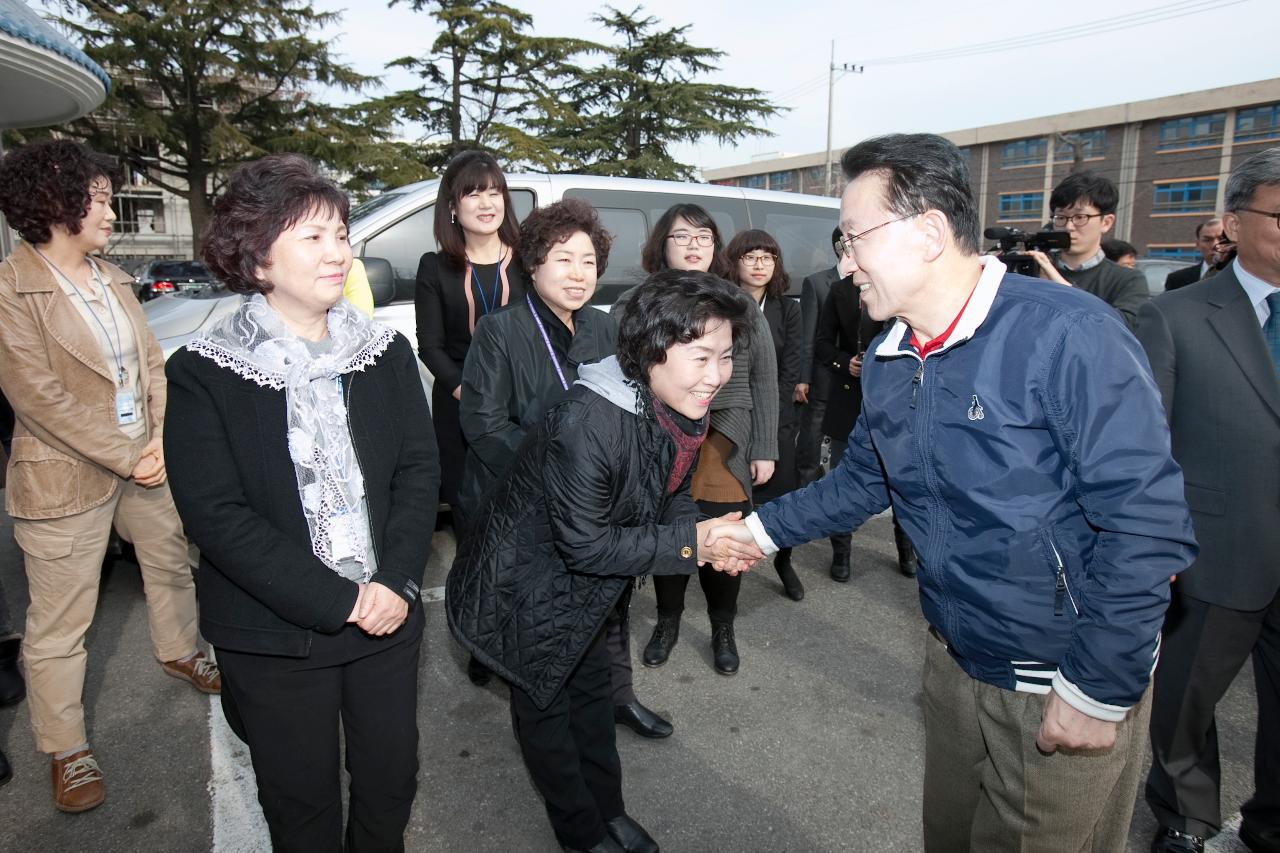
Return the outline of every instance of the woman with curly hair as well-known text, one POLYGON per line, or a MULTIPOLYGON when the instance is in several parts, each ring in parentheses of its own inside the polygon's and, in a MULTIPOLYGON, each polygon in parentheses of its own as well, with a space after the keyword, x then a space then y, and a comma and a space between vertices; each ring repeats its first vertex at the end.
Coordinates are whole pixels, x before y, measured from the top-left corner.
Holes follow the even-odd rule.
MULTIPOLYGON (((725 256, 732 269, 728 278, 744 290, 758 307, 767 324, 776 356, 777 384, 779 390, 778 461, 773 475, 768 482, 753 489, 752 501, 759 504, 780 496, 796 488, 798 479, 796 465, 796 430, 799 417, 791 395, 800 377, 803 340, 802 316, 799 303, 787 295, 791 279, 785 269, 781 248, 771 234, 759 229, 749 229, 736 234, 725 249, 725 256)), ((791 548, 779 550, 774 559, 774 566, 787 596, 797 602, 804 598, 804 587, 791 564, 791 548)))
MULTIPOLYGON (((720 520, 698 521, 699 512, 689 497, 690 471, 708 428, 708 411, 732 371, 734 343, 747 333, 750 302, 725 281, 701 272, 667 271, 649 279, 622 314, 616 357, 579 367, 576 385, 534 421, 487 500, 485 513, 462 542, 446 585, 446 612, 455 638, 509 682, 513 728, 526 766, 541 797, 558 842, 567 850, 595 853, 658 853, 658 845, 625 810, 610 698, 612 683, 606 624, 638 576, 688 576, 699 561, 715 561, 728 572, 760 557, 752 544, 727 540, 708 542, 708 530, 720 520)), ((587 231, 553 245, 546 263, 557 264, 560 250, 588 252, 587 231)), ((535 230, 534 213, 526 223, 526 234, 535 230)))
POLYGON ((108 246, 116 216, 111 206, 116 164, 73 141, 52 139, 12 151, 0 163, 0 208, 23 240, 0 265, 0 384, 16 416, 7 477, 6 510, 14 519, 14 536, 23 551, 30 594, 24 645, 30 711, 37 749, 51 755, 54 805, 62 811, 81 813, 105 800, 104 779, 88 740, 82 694, 86 670, 85 637, 95 614, 102 563, 112 527, 135 546, 146 597, 153 651, 165 672, 211 694, 220 691, 219 669, 197 649, 196 600, 184 532, 169 491, 161 435, 167 399, 163 357, 133 293, 130 276, 94 255, 108 246))
POLYGON ((203 257, 210 270, 243 298, 236 311, 170 357, 166 451, 171 459, 174 498, 200 551, 201 629, 216 649, 224 673, 223 710, 233 731, 248 745, 263 810, 275 852, 402 851, 418 777, 417 673, 424 620, 419 596, 438 502, 439 466, 427 406, 412 349, 404 337, 373 321, 341 297, 353 255, 347 239, 348 199, 311 161, 298 155, 271 155, 234 171, 206 229, 203 257), (351 783, 344 838, 339 739, 340 725, 351 783))

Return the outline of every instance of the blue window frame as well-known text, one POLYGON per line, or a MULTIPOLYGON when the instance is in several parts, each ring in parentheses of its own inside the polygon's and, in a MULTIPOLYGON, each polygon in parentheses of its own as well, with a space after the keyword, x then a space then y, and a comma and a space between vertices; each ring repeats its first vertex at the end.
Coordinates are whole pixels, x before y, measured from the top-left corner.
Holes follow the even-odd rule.
POLYGON ((795 179, 795 172, 790 170, 770 173, 768 177, 768 185, 771 190, 786 191, 790 191, 794 189, 795 179))
POLYGON ((1157 149, 1163 151, 1206 146, 1221 144, 1225 126, 1226 112, 1208 114, 1176 118, 1164 121, 1160 125, 1157 149))
MULTIPOLYGON (((1085 159, 1102 157, 1106 156, 1107 138, 1106 128, 1094 130, 1068 133, 1063 135, 1070 137, 1076 137, 1084 140, 1083 155, 1085 159)), ((1055 147, 1055 162, 1069 162, 1073 160, 1074 153, 1073 146, 1058 138, 1055 147)))
POLYGON ((1046 162, 1048 147, 1048 140, 1045 136, 1005 143, 1002 149, 1002 167, 1006 168, 1011 167, 1042 164, 1046 162))
POLYGON ((1213 212, 1216 203, 1218 184, 1217 179, 1198 180, 1158 183, 1154 185, 1153 213, 1178 213, 1213 212))
POLYGON ((766 180, 765 175, 759 174, 742 177, 739 180, 738 185, 745 188, 764 189, 766 180))
POLYGON ((1236 114, 1234 139, 1238 142, 1244 142, 1280 138, 1280 103, 1268 106, 1239 110, 1236 114))
POLYGON ((999 197, 999 210, 998 219, 1002 221, 1025 220, 1032 220, 1039 221, 1043 215, 1044 195, 1043 191, 1036 192, 1002 193, 999 197))
POLYGON ((1201 260, 1201 255, 1195 247, 1148 247, 1147 257, 1191 262, 1201 260))

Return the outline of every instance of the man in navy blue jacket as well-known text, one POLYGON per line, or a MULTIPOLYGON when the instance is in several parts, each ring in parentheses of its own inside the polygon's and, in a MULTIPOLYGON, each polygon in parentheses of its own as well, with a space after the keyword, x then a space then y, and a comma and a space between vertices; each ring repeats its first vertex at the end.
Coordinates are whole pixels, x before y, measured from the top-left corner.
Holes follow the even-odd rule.
MULTIPOLYGON (((953 144, 934 135, 896 135, 867 140, 845 153, 841 224, 866 312, 879 321, 897 318, 872 345, 862 376, 863 406, 841 463, 827 478, 764 506, 743 522, 765 553, 858 526, 890 505, 919 552, 920 601, 929 626, 924 667, 924 846, 929 852, 1123 850, 1144 757, 1150 701, 1148 689, 1171 577, 1191 563, 1196 547, 1161 402, 1143 351, 1112 307, 1081 291, 1007 273, 998 259, 978 256, 978 219, 964 161, 953 144)), ((741 525, 722 532, 741 538, 741 525)))

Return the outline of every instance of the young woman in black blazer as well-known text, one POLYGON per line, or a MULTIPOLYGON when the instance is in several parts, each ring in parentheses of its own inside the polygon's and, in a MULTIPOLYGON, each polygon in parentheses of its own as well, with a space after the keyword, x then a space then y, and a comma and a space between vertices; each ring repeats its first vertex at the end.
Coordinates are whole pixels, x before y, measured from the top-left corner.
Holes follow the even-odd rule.
POLYGON ((455 156, 447 166, 439 188, 434 216, 434 233, 439 250, 422 255, 417 274, 415 306, 419 358, 433 375, 432 416, 442 461, 441 500, 454 507, 461 480, 467 445, 459 427, 459 401, 462 391, 462 370, 477 322, 485 315, 509 303, 522 301, 529 281, 515 251, 519 232, 505 178, 494 157, 482 151, 466 151, 455 156))

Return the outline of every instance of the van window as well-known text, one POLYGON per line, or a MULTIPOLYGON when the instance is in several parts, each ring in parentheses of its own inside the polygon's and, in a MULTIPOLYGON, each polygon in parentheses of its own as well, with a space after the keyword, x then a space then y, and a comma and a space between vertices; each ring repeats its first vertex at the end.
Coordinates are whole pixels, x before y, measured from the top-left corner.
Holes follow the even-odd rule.
POLYGON ((645 277, 639 262, 639 249, 647 238, 652 226, 668 208, 677 203, 691 203, 703 206, 715 221, 725 243, 739 230, 748 227, 746 202, 739 198, 724 198, 691 194, 678 194, 606 189, 570 188, 563 193, 563 197, 582 199, 592 204, 601 214, 602 220, 614 236, 615 244, 606 273, 599 282, 592 304, 611 304, 626 289, 640 282, 645 277), (613 253, 618 252, 616 262, 613 253))
MULTIPOLYGON (((411 301, 414 296, 417 269, 422 255, 438 249, 434 234, 434 202, 399 220, 365 241, 361 256, 385 258, 391 265, 395 276, 396 292, 394 301, 411 301)), ((510 193, 517 220, 522 221, 533 209, 535 198, 533 191, 512 189, 510 193)))
POLYGON ((815 272, 828 269, 836 263, 831 238, 832 230, 839 224, 839 209, 834 207, 828 208, 751 200, 749 203, 753 227, 765 230, 778 241, 791 281, 790 294, 799 295, 804 278, 815 272))

